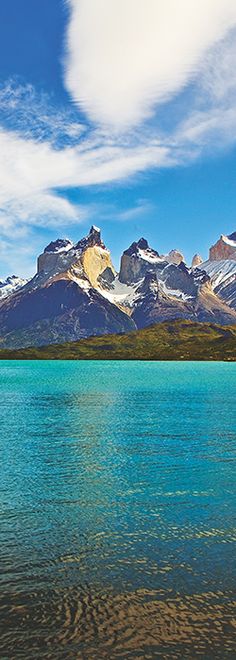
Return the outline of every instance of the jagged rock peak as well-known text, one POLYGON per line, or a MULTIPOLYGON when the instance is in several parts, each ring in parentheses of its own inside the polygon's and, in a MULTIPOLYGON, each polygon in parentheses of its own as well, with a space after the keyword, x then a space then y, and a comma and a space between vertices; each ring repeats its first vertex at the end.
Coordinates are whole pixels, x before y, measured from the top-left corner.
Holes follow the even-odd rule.
POLYGON ((67 252, 72 249, 80 250, 82 251, 89 247, 99 246, 105 249, 105 245, 101 239, 101 232, 99 228, 94 225, 92 225, 88 235, 79 240, 75 246, 70 239, 63 239, 59 238, 56 240, 49 243, 44 249, 44 253, 53 253, 55 254, 67 252))
POLYGON ((191 267, 194 268, 198 267, 202 262, 203 264, 203 260, 202 257, 198 254, 197 253, 193 256, 192 261, 191 267))
POLYGON ((180 263, 185 261, 184 256, 180 251, 176 249, 172 249, 165 258, 170 263, 174 264, 179 265, 180 263))
POLYGON ((209 261, 218 261, 227 259, 231 259, 236 260, 236 231, 228 235, 221 234, 220 239, 210 248, 209 253, 209 261))
POLYGON ((19 280, 21 279, 18 276, 14 275, 10 276, 9 276, 4 280, 0 280, 0 287, 5 285, 6 284, 10 284, 14 283, 19 280))
POLYGON ((95 233, 100 235, 101 233, 101 229, 95 225, 92 225, 90 229, 90 230, 89 234, 93 234, 95 233))
POLYGON ((141 237, 137 242, 133 242, 128 249, 124 251, 124 254, 128 256, 137 256, 145 258, 146 255, 146 257, 150 256, 159 258, 159 255, 157 251, 152 249, 149 245, 147 240, 145 238, 141 237))
POLYGON ((75 248, 83 251, 85 249, 89 247, 99 246, 100 247, 105 249, 105 246, 101 238, 101 230, 93 224, 88 235, 80 240, 78 242, 75 247, 75 248))
POLYGON ((56 253, 65 252, 72 248, 73 247, 73 243, 68 239, 57 239, 57 240, 50 242, 48 246, 45 247, 44 252, 45 253, 56 253))
POLYGON ((128 284, 136 282, 144 276, 146 272, 151 267, 156 267, 161 263, 161 259, 157 251, 152 249, 149 245, 146 239, 142 237, 137 242, 133 242, 127 250, 125 250, 121 258, 121 263, 119 277, 120 282, 128 284))

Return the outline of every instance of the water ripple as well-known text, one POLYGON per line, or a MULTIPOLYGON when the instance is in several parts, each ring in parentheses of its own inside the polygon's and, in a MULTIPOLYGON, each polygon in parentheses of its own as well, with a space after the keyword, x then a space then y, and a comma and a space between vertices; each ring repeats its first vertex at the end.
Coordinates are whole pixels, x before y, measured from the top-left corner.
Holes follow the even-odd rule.
POLYGON ((236 535, 234 520, 235 508, 236 370, 233 364, 133 363, 7 362, 1 364, 0 448, 1 452, 0 529, 0 657, 4 660, 19 658, 26 660, 54 659, 111 660, 116 658, 209 659, 235 658, 236 634, 234 589, 236 581, 236 568, 233 551, 236 535))

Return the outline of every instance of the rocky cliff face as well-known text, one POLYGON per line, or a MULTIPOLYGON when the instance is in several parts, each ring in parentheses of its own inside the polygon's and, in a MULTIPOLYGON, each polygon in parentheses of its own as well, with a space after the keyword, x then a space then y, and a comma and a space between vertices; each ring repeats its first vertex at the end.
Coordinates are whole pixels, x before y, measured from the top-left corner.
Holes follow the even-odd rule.
POLYGON ((194 261, 195 268, 188 268, 182 259, 183 254, 175 250, 165 256, 161 256, 151 248, 144 239, 140 239, 137 243, 133 243, 124 253, 121 260, 121 269, 118 277, 110 284, 110 299, 117 303, 118 299, 124 309, 128 309, 131 316, 138 328, 160 321, 177 318, 183 318, 191 320, 225 323, 236 323, 235 311, 231 310, 217 295, 212 286, 210 276, 202 269, 196 266, 202 262, 198 256, 194 261), (175 256, 172 260, 168 260, 168 255, 175 256))
POLYGON ((29 289, 44 285, 49 280, 65 278, 73 280, 80 284, 80 280, 88 280, 91 286, 98 288, 99 284, 99 278, 106 277, 109 271, 111 277, 115 278, 115 270, 112 263, 109 250, 105 246, 101 238, 101 231, 96 227, 92 226, 88 235, 80 240, 75 245, 68 239, 57 239, 57 241, 50 243, 45 249, 43 254, 38 257, 38 266, 36 275, 29 284, 29 289))
POLYGON ((179 250, 173 249, 166 255, 160 255, 157 251, 150 247, 146 239, 142 238, 138 242, 134 242, 122 255, 119 277, 120 282, 128 284, 137 282, 151 269, 156 272, 163 268, 163 264, 173 264, 178 265, 182 262, 184 262, 184 256, 179 250))
POLYGON ((209 261, 219 261, 227 259, 236 260, 236 232, 234 232, 228 236, 222 234, 220 238, 216 243, 216 244, 211 247, 209 251, 209 261))
POLYGON ((37 273, 47 273, 61 267, 60 265, 66 262, 65 257, 73 248, 73 243, 68 239, 58 239, 50 243, 44 250, 43 254, 39 255, 37 263, 37 273))
POLYGON ((137 242, 135 242, 122 254, 121 261, 119 279, 121 283, 130 284, 139 281, 145 274, 150 267, 150 264, 153 268, 162 261, 157 251, 150 248, 146 239, 142 238, 137 242))
POLYGON ((98 287, 99 279, 107 277, 109 272, 110 277, 115 277, 115 272, 110 256, 110 252, 104 248, 96 245, 93 247, 88 247, 83 253, 81 258, 81 262, 85 273, 93 287, 98 287))

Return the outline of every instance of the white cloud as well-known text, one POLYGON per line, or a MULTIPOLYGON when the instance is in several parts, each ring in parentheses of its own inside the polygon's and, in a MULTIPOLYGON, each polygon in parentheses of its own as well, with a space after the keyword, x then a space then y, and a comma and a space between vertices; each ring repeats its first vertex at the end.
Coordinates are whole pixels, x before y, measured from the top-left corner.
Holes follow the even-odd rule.
POLYGON ((61 197, 51 193, 52 189, 76 186, 85 186, 121 180, 126 177, 143 170, 152 165, 167 166, 169 162, 169 151, 167 147, 154 140, 146 144, 127 144, 123 147, 103 140, 102 145, 95 134, 92 141, 82 143, 76 147, 68 147, 60 150, 56 149, 48 142, 42 142, 38 143, 32 140, 26 140, 14 133, 6 131, 0 131, 0 167, 1 171, 0 192, 0 203, 2 207, 16 198, 21 206, 30 204, 36 207, 36 212, 40 211, 38 206, 48 207, 67 216, 74 215, 74 208, 61 197), (44 194, 44 198, 39 196, 44 194))
POLYGON ((226 35, 227 31, 236 24, 236 0, 146 0, 76 0, 69 0, 71 12, 67 36, 67 55, 65 61, 65 77, 66 85, 74 100, 87 114, 89 118, 98 124, 107 124, 117 129, 130 127, 144 120, 152 114, 157 104, 170 99, 197 75, 203 57, 209 48, 226 35))

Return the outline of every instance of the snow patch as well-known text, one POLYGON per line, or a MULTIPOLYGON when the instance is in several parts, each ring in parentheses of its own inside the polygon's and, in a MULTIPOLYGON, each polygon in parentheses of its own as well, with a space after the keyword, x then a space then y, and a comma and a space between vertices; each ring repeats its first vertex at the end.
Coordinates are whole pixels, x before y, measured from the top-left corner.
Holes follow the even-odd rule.
POLYGON ((72 247, 73 249, 73 244, 71 243, 65 246, 60 248, 56 248, 54 251, 54 253, 59 253, 68 252, 72 247))
POLYGON ((23 287, 27 282, 27 280, 13 275, 14 276, 10 276, 5 280, 0 280, 0 299, 6 298, 7 297, 15 292, 19 289, 23 287))
POLYGON ((222 238, 223 242, 230 246, 235 247, 236 250, 236 241, 233 240, 228 238, 228 236, 222 235, 222 238))
POLYGON ((210 277, 212 281, 213 287, 214 288, 232 278, 232 281, 236 275, 236 261, 231 259, 222 260, 218 261, 217 260, 211 261, 209 260, 199 265, 198 268, 205 271, 210 277))
POLYGON ((175 297, 184 301, 191 300, 192 298, 192 296, 186 294, 182 291, 178 289, 171 289, 167 287, 164 281, 160 280, 161 287, 164 293, 168 296, 175 297))
POLYGON ((45 248, 44 253, 49 254, 54 254, 65 253, 72 249, 74 246, 71 240, 69 239, 58 239, 55 241, 53 241, 45 248))
POLYGON ((121 304, 128 307, 132 307, 135 299, 137 297, 136 292, 137 288, 140 286, 141 280, 133 285, 127 285, 119 281, 118 276, 116 277, 111 285, 109 290, 105 289, 100 286, 98 287, 98 291, 106 298, 111 302, 115 304, 121 304))
POLYGON ((148 249, 147 250, 139 248, 138 251, 137 256, 142 259, 150 263, 158 263, 162 261, 162 259, 155 254, 152 250, 148 249))

